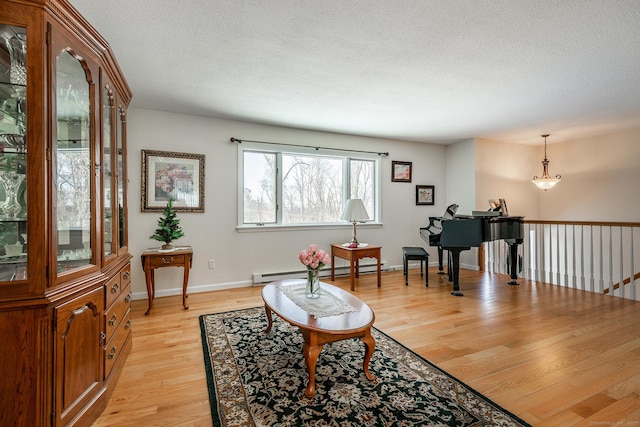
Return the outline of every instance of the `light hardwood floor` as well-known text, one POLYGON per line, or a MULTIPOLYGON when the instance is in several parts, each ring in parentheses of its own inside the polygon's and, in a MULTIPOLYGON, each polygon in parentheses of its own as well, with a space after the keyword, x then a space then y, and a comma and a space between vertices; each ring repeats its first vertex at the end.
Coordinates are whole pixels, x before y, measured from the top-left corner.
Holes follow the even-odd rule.
MULTIPOLYGON (((507 276, 461 270, 461 286, 465 297, 451 297, 449 283, 432 268, 429 272, 430 287, 426 288, 417 268, 410 270, 409 287, 405 286, 402 271, 383 273, 381 288, 377 288, 375 275, 362 275, 356 283, 355 294, 369 304, 376 314, 375 326, 503 407, 535 426, 640 426, 640 303, 551 285, 520 280, 521 286, 507 286, 507 276)), ((199 315, 251 307, 262 306, 261 287, 253 287, 189 295, 190 310, 182 310, 181 297, 156 298, 151 316, 144 316, 146 301, 133 301, 133 348, 107 408, 94 426, 210 426, 211 422, 198 319, 199 315)), ((337 278, 334 284, 348 291, 348 278, 337 278)))

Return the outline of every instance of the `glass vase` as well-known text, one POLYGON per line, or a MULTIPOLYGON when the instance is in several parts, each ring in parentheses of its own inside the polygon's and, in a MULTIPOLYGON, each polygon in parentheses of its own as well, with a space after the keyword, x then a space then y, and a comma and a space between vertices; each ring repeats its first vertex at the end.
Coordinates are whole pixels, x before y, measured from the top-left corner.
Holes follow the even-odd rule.
POLYGON ((18 190, 22 182, 25 178, 25 174, 20 174, 13 172, 0 172, 0 181, 2 183, 5 193, 5 201, 1 208, 6 216, 13 218, 23 209, 17 199, 18 190))
POLYGON ((307 276, 306 291, 305 296, 311 299, 315 299, 320 297, 320 282, 319 278, 320 274, 320 269, 313 269, 309 268, 307 271, 307 276))

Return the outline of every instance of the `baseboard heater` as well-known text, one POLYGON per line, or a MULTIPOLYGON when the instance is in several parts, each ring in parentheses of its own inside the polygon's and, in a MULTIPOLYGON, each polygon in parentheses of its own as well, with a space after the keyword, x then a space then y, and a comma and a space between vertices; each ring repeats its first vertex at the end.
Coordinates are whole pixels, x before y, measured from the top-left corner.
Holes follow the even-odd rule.
MULTIPOLYGON (((267 283, 278 280, 300 278, 305 279, 308 271, 300 269, 292 271, 268 273, 253 273, 253 284, 260 284, 267 283)), ((360 273, 374 273, 377 268, 377 263, 360 263, 360 273)), ((346 276, 350 274, 349 266, 335 267, 334 271, 336 276, 346 276)), ((330 277, 331 273, 331 267, 325 267, 320 272, 320 277, 323 278, 330 277)), ((381 270, 386 272, 387 266, 384 261, 381 265, 381 270)))

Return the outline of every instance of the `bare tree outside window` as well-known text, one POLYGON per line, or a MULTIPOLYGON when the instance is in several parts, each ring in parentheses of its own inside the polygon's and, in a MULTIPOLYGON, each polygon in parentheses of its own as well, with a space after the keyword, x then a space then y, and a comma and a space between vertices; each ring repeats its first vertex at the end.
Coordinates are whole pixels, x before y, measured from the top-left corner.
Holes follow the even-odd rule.
POLYGON ((243 178, 244 186, 243 190, 244 196, 244 223, 276 223, 276 153, 252 152, 244 152, 244 163, 243 178))
POLYGON ((342 197, 342 160, 332 158, 316 156, 305 156, 283 155, 283 224, 321 223, 338 221, 341 215, 342 197))
POLYGON ((350 160, 350 183, 351 185, 349 198, 357 198, 362 199, 364 205, 370 218, 374 218, 375 213, 374 184, 375 163, 370 160, 350 160))

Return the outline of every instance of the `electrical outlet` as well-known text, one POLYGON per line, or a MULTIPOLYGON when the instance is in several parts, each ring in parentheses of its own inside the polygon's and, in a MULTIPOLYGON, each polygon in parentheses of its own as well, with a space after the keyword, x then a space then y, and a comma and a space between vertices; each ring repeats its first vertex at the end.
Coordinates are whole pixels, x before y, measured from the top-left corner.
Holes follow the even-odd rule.
POLYGON ((215 261, 214 259, 210 259, 208 265, 209 269, 215 269, 215 261))

